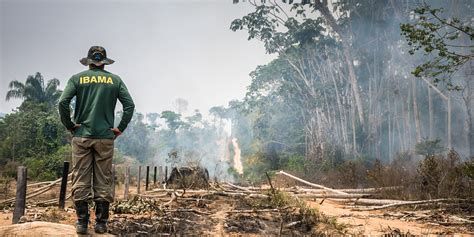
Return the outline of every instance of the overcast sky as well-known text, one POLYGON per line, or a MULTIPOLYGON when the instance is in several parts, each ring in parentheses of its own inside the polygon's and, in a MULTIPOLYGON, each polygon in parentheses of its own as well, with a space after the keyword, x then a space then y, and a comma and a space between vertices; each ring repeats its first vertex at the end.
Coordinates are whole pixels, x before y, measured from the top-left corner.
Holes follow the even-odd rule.
POLYGON ((248 3, 234 5, 231 0, 160 0, 98 1, 86 0, 80 1, 46 0, 0 0, 0 112, 9 112, 20 104, 21 100, 5 101, 8 83, 12 80, 24 81, 27 76, 41 71, 45 79, 58 78, 63 88, 70 76, 86 69, 78 60, 87 55, 87 51, 91 45, 101 45, 107 49, 108 57, 117 61, 106 69, 121 76, 127 85, 139 112, 160 112, 167 109, 173 109, 173 102, 178 98, 183 98, 189 101, 189 110, 198 109, 206 113, 211 106, 226 105, 230 100, 242 98, 250 81, 249 73, 257 66, 269 62, 273 56, 266 55, 262 43, 255 41, 247 41, 247 32, 232 32, 229 27, 232 20, 243 16, 252 10, 248 3))

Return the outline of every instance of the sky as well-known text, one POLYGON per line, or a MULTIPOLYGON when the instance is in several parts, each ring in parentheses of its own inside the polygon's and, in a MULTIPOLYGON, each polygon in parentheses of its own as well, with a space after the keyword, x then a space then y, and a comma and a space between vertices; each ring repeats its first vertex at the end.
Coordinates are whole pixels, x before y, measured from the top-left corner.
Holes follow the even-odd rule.
MULTIPOLYGON (((0 112, 10 112, 20 104, 21 100, 4 101, 10 80, 26 81, 27 76, 40 71, 46 80, 56 78, 61 80, 61 90, 71 76, 87 68, 79 63, 80 58, 85 57, 90 46, 99 45, 106 47, 108 57, 115 60, 106 70, 119 75, 125 82, 135 102, 137 112, 147 113, 175 109, 173 105, 176 98, 183 98, 189 102, 188 111, 197 109, 205 113, 213 106, 226 105, 230 100, 243 98, 247 87, 250 83, 249 73, 259 65, 268 63, 274 56, 266 54, 262 43, 255 40, 248 41, 246 31, 234 32, 229 29, 231 21, 245 15, 253 9, 248 3, 232 4, 232 0, 116 0, 96 1, 88 0, 74 1, 52 0, 0 0, 0 112)), ((122 108, 119 102, 117 108, 122 108)))

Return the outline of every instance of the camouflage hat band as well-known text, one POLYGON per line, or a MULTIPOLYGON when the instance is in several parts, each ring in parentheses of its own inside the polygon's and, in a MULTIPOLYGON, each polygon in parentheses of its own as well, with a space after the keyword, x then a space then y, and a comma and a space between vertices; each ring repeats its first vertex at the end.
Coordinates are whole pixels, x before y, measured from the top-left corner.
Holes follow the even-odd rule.
POLYGON ((85 66, 91 65, 92 64, 98 66, 105 65, 109 65, 115 62, 114 61, 114 60, 107 58, 106 49, 100 46, 93 46, 89 49, 88 54, 88 56, 80 60, 81 64, 85 66))

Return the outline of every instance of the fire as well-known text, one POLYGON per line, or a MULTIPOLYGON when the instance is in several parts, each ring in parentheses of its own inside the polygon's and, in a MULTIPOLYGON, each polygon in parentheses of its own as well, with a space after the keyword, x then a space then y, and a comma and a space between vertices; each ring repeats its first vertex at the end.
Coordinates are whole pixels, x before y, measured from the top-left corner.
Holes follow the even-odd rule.
POLYGON ((236 138, 233 138, 232 141, 233 146, 235 155, 234 153, 233 165, 235 169, 239 174, 243 174, 243 167, 241 159, 241 151, 240 149, 236 138))

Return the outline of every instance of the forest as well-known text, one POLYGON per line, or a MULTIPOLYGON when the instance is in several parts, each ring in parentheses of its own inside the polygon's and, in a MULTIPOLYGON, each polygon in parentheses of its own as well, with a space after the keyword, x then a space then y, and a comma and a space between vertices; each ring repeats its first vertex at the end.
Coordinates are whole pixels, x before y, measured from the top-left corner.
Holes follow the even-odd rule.
MULTIPOLYGON (((275 58, 266 65, 257 65, 249 74, 251 81, 244 95, 238 100, 216 102, 215 106, 204 112, 190 108, 191 101, 181 98, 176 99, 171 110, 143 113, 136 111, 125 133, 115 141, 114 165, 126 165, 201 166, 206 168, 213 179, 248 185, 257 185, 267 181, 267 174, 274 176, 280 169, 310 181, 336 188, 403 187, 398 191, 381 193, 384 198, 406 200, 445 198, 473 199, 474 195, 474 21, 474 2, 467 0, 450 1, 384 0, 295 1, 289 0, 232 0, 236 7, 242 4, 251 4, 253 11, 229 22, 229 31, 246 32, 249 41, 260 41, 266 52, 275 58)), ((43 78, 41 72, 32 72, 31 76, 22 80, 10 80, 5 100, 22 100, 21 105, 16 109, 0 116, 0 176, 4 179, 14 179, 17 165, 27 165, 29 174, 37 181, 52 180, 61 177, 63 160, 71 160, 71 135, 60 122, 57 105, 63 87, 57 79, 43 78)), ((121 110, 115 116, 116 124, 121 120, 121 110)))
MULTIPOLYGON (((226 176, 253 182, 262 180, 265 171, 284 169, 315 179, 331 179, 331 174, 352 170, 352 177, 341 178, 339 185, 364 186, 368 181, 363 172, 377 164, 384 166, 400 162, 419 162, 425 156, 442 156, 452 152, 471 174, 474 154, 474 96, 472 50, 472 2, 459 0, 454 4, 442 1, 418 2, 404 1, 351 1, 347 0, 328 5, 324 3, 296 3, 250 1, 256 10, 230 23, 230 30, 248 32, 248 39, 262 41, 267 53, 276 55, 276 59, 265 65, 259 65, 249 74, 252 79, 245 96, 240 100, 230 101, 227 106, 217 106, 209 109, 209 116, 203 116, 200 111, 188 112, 188 100, 176 98, 173 111, 143 114, 137 111, 125 136, 117 140, 115 162, 127 162, 160 164, 197 163, 226 176), (233 158, 235 154, 232 138, 239 142, 244 170, 236 172, 233 158), (231 123, 231 135, 224 127, 231 123), (183 118, 183 111, 191 115, 183 118)), ((60 124, 56 107, 61 91, 58 79, 46 79, 38 72, 22 81, 10 81, 6 100, 19 99, 24 101, 15 111, 2 116, 0 123, 0 161, 3 176, 12 177, 18 164, 27 164, 38 179, 50 179, 59 176, 62 161, 70 158, 69 134, 60 124)), ((121 119, 119 110, 115 120, 121 119)))

